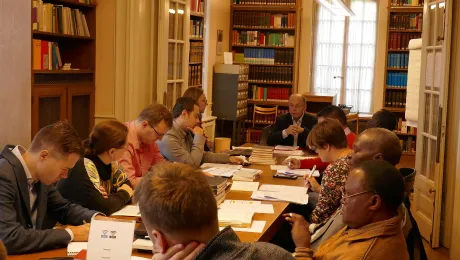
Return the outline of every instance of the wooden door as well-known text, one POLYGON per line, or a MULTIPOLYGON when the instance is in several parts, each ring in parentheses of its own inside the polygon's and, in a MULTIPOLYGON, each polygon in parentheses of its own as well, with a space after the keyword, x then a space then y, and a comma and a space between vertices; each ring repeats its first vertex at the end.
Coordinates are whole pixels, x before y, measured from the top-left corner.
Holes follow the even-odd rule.
POLYGON ((66 119, 66 87, 46 87, 34 86, 32 89, 32 138, 36 135, 39 130, 44 127, 53 123, 66 119))
POLYGON ((95 90, 93 85, 78 85, 69 85, 67 89, 67 118, 72 125, 79 134, 82 139, 87 139, 93 127, 94 123, 94 109, 95 90))
POLYGON ((417 174, 415 184, 415 193, 414 216, 417 222, 422 236, 429 241, 432 247, 439 247, 443 179, 445 144, 448 89, 451 24, 451 0, 426 0, 424 8, 422 62, 419 107, 419 123, 417 141, 417 155, 416 162, 417 174))

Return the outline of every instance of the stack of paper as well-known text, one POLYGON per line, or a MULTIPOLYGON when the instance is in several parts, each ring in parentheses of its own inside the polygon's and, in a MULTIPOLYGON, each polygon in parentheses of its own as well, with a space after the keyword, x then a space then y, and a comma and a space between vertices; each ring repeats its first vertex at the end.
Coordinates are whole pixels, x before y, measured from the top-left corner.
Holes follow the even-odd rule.
POLYGON ((229 225, 233 227, 250 227, 252 222, 252 219, 254 215, 253 211, 232 210, 222 209, 218 209, 218 214, 219 226, 224 226, 224 227, 229 225))
POLYGON ((232 183, 231 190, 234 191, 257 191, 259 186, 259 182, 255 182, 237 181, 233 181, 232 183))
POLYGON ((273 147, 267 146, 255 146, 254 145, 252 154, 250 158, 249 157, 249 162, 252 164, 276 164, 276 160, 273 157, 273 147))
POLYGON ((223 177, 229 178, 232 177, 235 172, 239 170, 236 169, 226 168, 207 168, 202 171, 210 174, 214 176, 223 177))
POLYGON ((301 150, 274 150, 274 154, 276 155, 291 156, 299 156, 303 155, 303 151, 301 150))
POLYGON ((127 205, 127 206, 120 210, 112 214, 111 216, 122 216, 137 217, 141 217, 140 211, 138 205, 127 205))
POLYGON ((206 176, 207 180, 213 191, 217 204, 218 205, 224 201, 225 199, 227 184, 227 179, 220 177, 210 177, 206 176))
POLYGON ((300 147, 298 146, 288 146, 278 145, 273 149, 277 150, 292 151, 294 151, 298 149, 300 147))
POLYGON ((258 179, 262 173, 263 172, 262 170, 254 169, 242 168, 244 169, 239 170, 234 173, 233 174, 233 180, 236 181, 253 181, 258 179))
POLYGON ((238 170, 242 168, 244 166, 238 165, 228 164, 210 163, 203 163, 200 168, 204 169, 207 168, 225 168, 238 170))
POLYGON ((269 185, 265 184, 260 187, 258 191, 253 192, 251 198, 255 200, 283 201, 295 203, 304 205, 308 204, 308 199, 307 188, 301 187, 292 186, 276 185, 269 185))
POLYGON ((67 256, 73 256, 77 255, 80 251, 85 250, 87 249, 88 243, 86 242, 70 242, 67 247, 67 256))
POLYGON ((225 210, 234 210, 251 211, 255 213, 275 214, 274 213, 274 209, 272 204, 263 204, 259 201, 243 200, 226 200, 218 207, 225 210))
POLYGON ((288 174, 292 174, 301 177, 308 175, 315 177, 319 177, 320 175, 318 170, 315 170, 313 174, 310 169, 291 169, 284 165, 272 165, 270 166, 271 170, 275 170, 279 173, 288 174))
POLYGON ((153 244, 151 240, 149 239, 137 239, 133 242, 132 247, 133 249, 148 250, 152 250, 153 248, 153 244))

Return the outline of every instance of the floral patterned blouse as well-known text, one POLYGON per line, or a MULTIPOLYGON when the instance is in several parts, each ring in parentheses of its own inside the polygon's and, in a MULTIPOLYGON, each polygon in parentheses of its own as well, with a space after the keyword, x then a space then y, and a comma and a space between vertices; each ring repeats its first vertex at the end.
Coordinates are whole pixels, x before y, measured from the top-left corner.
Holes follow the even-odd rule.
POLYGON ((321 191, 319 195, 318 202, 315 208, 312 213, 311 222, 318 224, 325 222, 339 207, 341 203, 342 194, 344 189, 345 184, 350 168, 347 162, 347 155, 338 159, 329 165, 323 173, 323 177, 321 183, 321 191))

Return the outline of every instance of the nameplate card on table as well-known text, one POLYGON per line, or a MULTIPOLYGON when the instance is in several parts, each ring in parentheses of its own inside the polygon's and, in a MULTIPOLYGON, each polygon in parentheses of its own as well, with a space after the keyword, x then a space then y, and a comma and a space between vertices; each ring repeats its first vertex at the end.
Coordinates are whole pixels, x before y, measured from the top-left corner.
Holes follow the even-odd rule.
POLYGON ((126 206, 120 210, 112 214, 111 216, 120 216, 137 217, 141 217, 140 211, 138 205, 128 205, 126 206))
POLYGON ((280 185, 271 185, 265 184, 260 187, 258 191, 253 192, 251 198, 255 200, 280 201, 290 202, 304 205, 308 204, 308 199, 307 188, 303 187, 290 186, 280 185))
POLYGON ((118 221, 92 220, 89 234, 88 245, 87 260, 98 260, 102 259, 109 260, 123 260, 131 258, 132 250, 132 244, 135 225, 135 221, 118 221))

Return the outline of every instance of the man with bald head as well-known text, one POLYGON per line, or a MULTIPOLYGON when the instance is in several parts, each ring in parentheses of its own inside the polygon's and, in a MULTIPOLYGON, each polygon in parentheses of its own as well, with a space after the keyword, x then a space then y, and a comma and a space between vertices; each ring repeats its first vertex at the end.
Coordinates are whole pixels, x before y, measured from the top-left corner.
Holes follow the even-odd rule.
POLYGON ((317 122, 317 118, 304 112, 306 111, 306 99, 300 94, 292 94, 289 99, 289 113, 278 116, 274 125, 273 126, 270 136, 268 137, 267 144, 271 146, 281 145, 306 147, 306 139, 310 131, 317 122))

